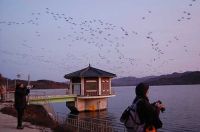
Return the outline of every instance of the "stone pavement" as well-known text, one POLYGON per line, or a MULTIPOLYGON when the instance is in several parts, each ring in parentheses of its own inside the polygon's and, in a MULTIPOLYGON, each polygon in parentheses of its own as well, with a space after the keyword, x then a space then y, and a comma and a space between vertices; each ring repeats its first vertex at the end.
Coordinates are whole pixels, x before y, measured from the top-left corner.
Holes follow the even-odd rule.
MULTIPOLYGON (((38 126, 33 125, 28 122, 23 122, 24 129, 20 130, 22 129, 16 129, 17 122, 17 118, 6 114, 4 114, 0 112, 0 132, 19 132, 17 131, 22 132, 51 132, 51 129, 50 128, 46 128, 38 126)), ((0 103, 0 109, 1 109, 7 105, 9 104, 5 103, 0 103)))

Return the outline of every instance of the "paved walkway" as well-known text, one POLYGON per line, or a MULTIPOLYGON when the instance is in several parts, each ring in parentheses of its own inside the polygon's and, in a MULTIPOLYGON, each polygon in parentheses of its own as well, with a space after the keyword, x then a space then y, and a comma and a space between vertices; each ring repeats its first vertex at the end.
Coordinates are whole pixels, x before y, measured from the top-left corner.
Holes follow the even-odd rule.
MULTIPOLYGON (((45 128, 33 125, 28 122, 23 122, 24 129, 20 130, 22 129, 16 129, 17 121, 16 117, 11 116, 6 114, 4 114, 0 112, 0 131, 3 132, 19 132, 17 131, 22 132, 51 132, 51 129, 47 128, 45 128)), ((0 104, 0 109, 1 109, 7 105, 10 105, 6 103, 1 104, 3 103, 0 104)))

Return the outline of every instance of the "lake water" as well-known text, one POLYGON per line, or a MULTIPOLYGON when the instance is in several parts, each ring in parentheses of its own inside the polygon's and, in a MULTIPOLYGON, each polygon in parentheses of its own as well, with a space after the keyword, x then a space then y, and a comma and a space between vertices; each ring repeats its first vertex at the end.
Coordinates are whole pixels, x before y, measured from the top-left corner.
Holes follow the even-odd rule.
MULTIPOLYGON (((200 85, 172 85, 170 86, 150 86, 149 93, 148 97, 149 95, 150 102, 154 102, 155 101, 160 100, 164 103, 166 107, 166 111, 165 112, 160 114, 160 117, 163 123, 163 128, 158 130, 160 131, 158 132, 199 132, 200 130, 200 85)), ((81 113, 80 112, 79 116, 83 116, 99 118, 104 119, 117 123, 119 123, 119 119, 124 109, 129 105, 130 105, 135 97, 135 86, 124 86, 120 87, 112 87, 115 92, 116 96, 108 99, 108 108, 106 111, 81 113)), ((70 112, 66 106, 65 103, 54 103, 53 106, 55 111, 67 114, 70 112)), ((43 90, 41 91, 45 91, 49 94, 64 94, 66 90, 60 89, 56 90, 43 90)))

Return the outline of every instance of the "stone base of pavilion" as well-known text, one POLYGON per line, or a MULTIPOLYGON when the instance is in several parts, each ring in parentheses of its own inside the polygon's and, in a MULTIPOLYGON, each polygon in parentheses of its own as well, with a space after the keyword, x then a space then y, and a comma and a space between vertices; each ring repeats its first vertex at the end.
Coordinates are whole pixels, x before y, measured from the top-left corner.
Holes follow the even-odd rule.
POLYGON ((106 96, 77 96, 76 101, 74 102, 67 102, 66 104, 69 109, 73 112, 78 112, 91 111, 95 111, 106 110, 108 105, 108 99, 109 97, 113 97, 116 95, 108 95, 106 96))

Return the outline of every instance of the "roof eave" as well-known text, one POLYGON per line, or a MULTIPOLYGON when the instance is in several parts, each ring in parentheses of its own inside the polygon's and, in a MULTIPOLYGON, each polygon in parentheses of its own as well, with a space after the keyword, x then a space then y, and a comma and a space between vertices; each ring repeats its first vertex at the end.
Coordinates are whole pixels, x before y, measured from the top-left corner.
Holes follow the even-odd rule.
POLYGON ((82 78, 93 77, 107 77, 112 78, 116 77, 116 75, 110 76, 66 76, 65 74, 64 78, 67 79, 78 78, 78 77, 82 78))

